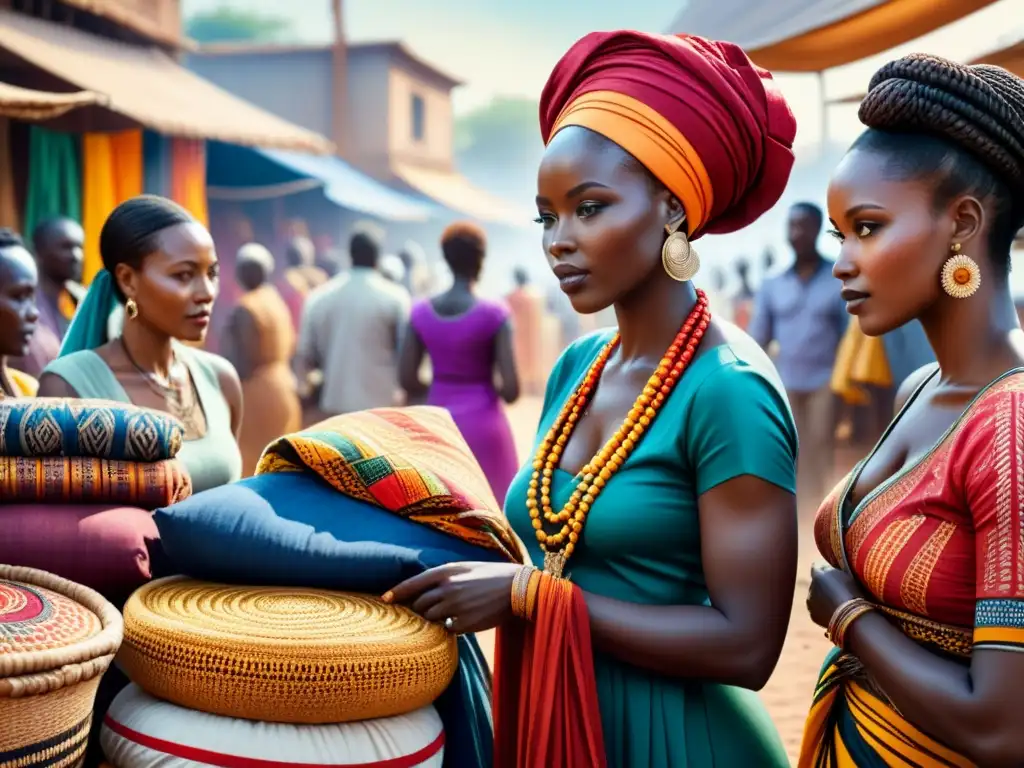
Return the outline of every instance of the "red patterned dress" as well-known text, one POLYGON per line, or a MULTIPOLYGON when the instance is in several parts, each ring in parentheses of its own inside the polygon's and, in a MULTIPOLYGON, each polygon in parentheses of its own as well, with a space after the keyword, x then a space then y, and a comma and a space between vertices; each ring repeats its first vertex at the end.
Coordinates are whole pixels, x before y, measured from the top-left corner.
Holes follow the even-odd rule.
MULTIPOLYGON (((874 489, 853 510, 847 498, 869 456, 848 475, 825 500, 816 517, 814 532, 818 549, 831 565, 851 572, 878 606, 911 638, 935 652, 967 661, 975 647, 1024 652, 1024 369, 1013 369, 985 387, 929 453, 874 489)), ((805 731, 800 767, 899 765, 968 766, 972 763, 918 730, 900 716, 890 704, 848 673, 850 666, 837 649, 825 663, 805 731)), ((894 425, 923 388, 924 384, 912 395, 894 425)))

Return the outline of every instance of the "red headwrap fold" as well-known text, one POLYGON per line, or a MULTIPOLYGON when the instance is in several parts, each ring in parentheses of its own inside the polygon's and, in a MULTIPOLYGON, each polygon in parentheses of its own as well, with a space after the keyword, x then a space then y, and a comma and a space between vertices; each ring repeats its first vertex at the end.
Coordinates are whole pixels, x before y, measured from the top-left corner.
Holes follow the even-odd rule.
POLYGON ((670 36, 628 31, 594 32, 580 39, 557 63, 544 89, 540 106, 541 129, 545 143, 564 125, 582 125, 602 133, 614 142, 642 148, 638 159, 685 204, 691 239, 706 233, 720 234, 739 230, 757 219, 777 202, 785 188, 794 160, 792 145, 797 131, 794 116, 769 72, 754 65, 739 46, 688 35, 670 36), (622 95, 621 103, 610 104, 607 95, 622 95), (661 162, 651 162, 660 153, 661 162))

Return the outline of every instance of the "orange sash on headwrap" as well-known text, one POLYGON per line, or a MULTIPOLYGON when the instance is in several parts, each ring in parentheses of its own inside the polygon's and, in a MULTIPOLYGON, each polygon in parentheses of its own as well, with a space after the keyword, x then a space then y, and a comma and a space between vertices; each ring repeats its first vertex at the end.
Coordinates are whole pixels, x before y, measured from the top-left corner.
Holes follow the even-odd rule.
POLYGON ((796 132, 795 118, 769 72, 754 65, 738 46, 687 35, 670 36, 621 31, 592 33, 575 44, 557 64, 542 94, 540 112, 543 141, 549 142, 560 129, 572 125, 585 127, 610 139, 631 154, 679 198, 686 212, 688 233, 693 240, 706 232, 720 234, 735 231, 753 222, 777 202, 785 188, 794 160, 792 146, 796 132))

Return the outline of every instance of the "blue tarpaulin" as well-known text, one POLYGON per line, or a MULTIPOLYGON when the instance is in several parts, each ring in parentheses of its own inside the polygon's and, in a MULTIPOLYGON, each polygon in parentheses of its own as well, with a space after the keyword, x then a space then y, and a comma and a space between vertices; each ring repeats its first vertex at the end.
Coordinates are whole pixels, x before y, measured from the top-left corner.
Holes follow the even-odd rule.
POLYGON ((341 207, 386 220, 405 221, 425 221, 437 213, 435 206, 393 189, 356 169, 338 157, 312 155, 288 151, 244 147, 211 142, 208 153, 208 185, 211 198, 237 199, 246 189, 286 187, 292 182, 304 179, 321 188, 326 198, 341 207))

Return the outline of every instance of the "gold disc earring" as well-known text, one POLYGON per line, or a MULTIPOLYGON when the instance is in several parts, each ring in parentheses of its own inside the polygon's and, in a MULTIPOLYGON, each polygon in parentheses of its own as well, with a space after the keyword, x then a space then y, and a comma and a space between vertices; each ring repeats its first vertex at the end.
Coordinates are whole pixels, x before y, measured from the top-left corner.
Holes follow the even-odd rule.
POLYGON ((138 307, 137 303, 132 297, 126 300, 125 311, 126 317, 130 320, 136 319, 138 315, 138 307))
POLYGON ((679 229, 685 221, 685 217, 673 225, 671 224, 666 226, 667 237, 663 245, 662 254, 663 267, 668 276, 677 281, 684 282, 692 280, 698 272, 700 267, 700 261, 699 256, 684 232, 679 229))
POLYGON ((952 254, 943 265, 941 276, 941 283, 944 290, 949 296, 960 299, 966 299, 975 294, 981 285, 981 273, 979 265, 972 259, 961 253, 961 243, 954 243, 951 247, 952 254))

